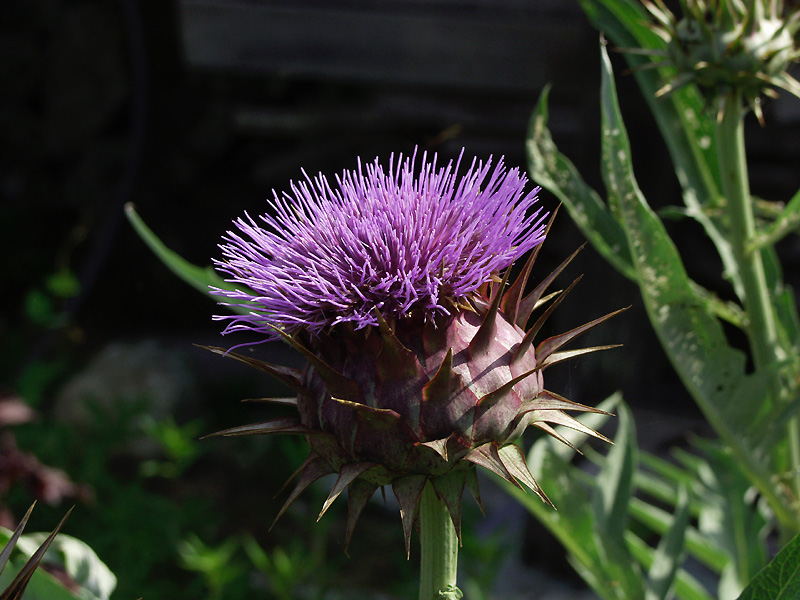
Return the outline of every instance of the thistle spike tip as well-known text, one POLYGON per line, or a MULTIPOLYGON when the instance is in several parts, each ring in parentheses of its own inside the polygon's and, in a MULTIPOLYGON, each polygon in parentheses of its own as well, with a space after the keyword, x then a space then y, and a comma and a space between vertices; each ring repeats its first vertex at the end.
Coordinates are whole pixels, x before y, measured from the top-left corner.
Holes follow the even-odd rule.
POLYGON ((419 445, 428 447, 439 455, 443 460, 448 461, 448 456, 447 445, 450 438, 449 437, 425 442, 419 442, 419 445))
POLYGON ((537 362, 545 361, 553 352, 567 343, 590 329, 630 308, 630 306, 612 312, 571 330, 562 334, 550 337, 540 343, 535 350, 537 362))
POLYGON ((355 479, 348 488, 348 513, 345 538, 345 553, 349 546, 355 526, 364 508, 379 486, 370 483, 362 479, 355 479))
POLYGON ((486 313, 484 315, 480 327, 470 342, 468 347, 471 355, 482 352, 489 345, 495 334, 496 328, 496 319, 502 297, 502 291, 505 287, 510 273, 510 269, 506 269, 503 278, 498 284, 497 292, 493 294, 493 298, 486 313))
POLYGON ((281 509, 270 526, 269 530, 271 530, 280 518, 297 498, 313 483, 322 477, 335 472, 330 467, 325 460, 319 457, 315 457, 308 462, 302 472, 300 479, 281 509))
POLYGON ((508 472, 518 481, 522 483, 531 490, 546 504, 554 508, 553 504, 546 495, 543 490, 530 472, 523 454, 520 448, 514 444, 509 444, 499 449, 498 456, 508 472))
POLYGON ((392 488, 400 506, 401 519, 403 527, 407 558, 410 558, 411 532, 416 519, 422 492, 428 480, 428 476, 421 474, 411 474, 396 480, 392 484, 392 488))
POLYGON ((428 402, 432 402, 438 399, 444 399, 449 398, 451 390, 452 369, 453 357, 453 349, 449 348, 436 373, 424 386, 422 391, 423 405, 428 402))
POLYGON ((249 435, 280 434, 310 434, 308 428, 302 424, 298 416, 281 417, 264 422, 239 426, 202 436, 200 439, 206 439, 216 437, 227 437, 249 435))
POLYGON ((342 466, 337 479, 316 520, 319 521, 342 492, 349 487, 352 482, 375 465, 375 463, 363 462, 357 463, 348 463, 342 466))
POLYGON ((298 393, 306 391, 301 382, 301 372, 293 368, 280 365, 276 365, 218 347, 195 344, 195 346, 209 351, 224 357, 231 358, 249 366, 268 373, 274 378, 288 386, 289 388, 298 393))
POLYGON ((522 487, 509 472, 499 455, 496 442, 490 442, 472 449, 465 457, 465 459, 479 466, 481 466, 493 472, 505 480, 522 489, 522 487))
POLYGON ((377 308, 372 311, 377 321, 380 334, 383 344, 380 351, 378 367, 384 379, 399 378, 414 374, 420 367, 419 360, 416 355, 403 344, 397 337, 394 331, 377 308))
POLYGON ((584 276, 580 275, 562 292, 558 296, 555 300, 537 320, 534 324, 526 333, 522 341, 514 352, 512 363, 523 357, 531 347, 533 340, 538 334, 543 326, 555 310, 569 293, 584 276))
POLYGON ((553 281, 577 255, 586 245, 585 242, 566 259, 552 272, 538 284, 536 288, 521 300, 516 320, 516 323, 520 328, 525 329, 532 312, 538 301, 553 281))
POLYGON ((463 493, 466 483, 466 476, 464 471, 452 471, 440 477, 431 478, 431 482, 438 497, 445 505, 453 523, 460 546, 462 546, 461 523, 461 512, 463 493))
MULTIPOLYGON (((501 304, 501 310, 514 322, 516 322, 520 304, 532 269, 543 243, 539 243, 534 247, 524 265, 522 270, 511 286, 504 295, 501 304)), ((546 237, 561 207, 561 203, 559 203, 552 213, 545 228, 544 235, 546 237)))

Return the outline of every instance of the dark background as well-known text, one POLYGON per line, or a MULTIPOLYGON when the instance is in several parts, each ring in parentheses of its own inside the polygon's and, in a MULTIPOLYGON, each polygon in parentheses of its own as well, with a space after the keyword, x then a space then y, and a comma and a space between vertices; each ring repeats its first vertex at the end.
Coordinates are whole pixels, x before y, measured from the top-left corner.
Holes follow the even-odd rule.
MULTIPOLYGON (((364 161, 421 147, 452 159, 465 147, 467 156, 505 155, 506 164, 525 166, 524 140, 529 115, 544 84, 552 83, 550 125, 559 148, 576 163, 586 179, 599 190, 598 37, 575 2, 560 0, 405 0, 316 2, 111 0, 103 1, 34 0, 4 3, 0 13, 0 229, 3 248, 0 384, 7 390, 39 390, 41 411, 56 405, 60 388, 110 343, 155 340, 161 348, 185 354, 195 381, 191 402, 182 397, 175 407, 177 415, 205 414, 212 429, 250 421, 254 410, 235 403, 236 398, 264 386, 225 361, 193 349, 191 343, 225 344, 210 316, 220 309, 167 272, 124 221, 123 204, 133 201, 144 220, 168 246, 195 264, 209 264, 221 235, 243 211, 262 212, 273 188, 281 192, 302 172, 333 175, 364 161), (48 275, 74 273, 80 284, 76 294, 64 299, 47 288, 48 275), (49 362, 64 366, 32 385, 30 365, 49 362), (36 317, 36 298, 48 303, 58 322, 36 317)), ((651 450, 682 442, 688 430, 705 431, 701 418, 669 366, 648 323, 636 290, 588 247, 573 263, 561 284, 584 272, 585 278, 552 319, 551 332, 561 332, 625 305, 632 309, 584 337, 585 344, 625 343, 623 348, 578 360, 548 372, 548 388, 591 406, 619 388, 637 413, 640 436, 651 450)), ((800 111, 796 100, 785 95, 766 107, 767 127, 748 122, 753 193, 770 199, 787 200, 800 184, 800 111)), ((640 184, 654 208, 682 202, 666 150, 633 81, 615 55, 622 107, 628 125, 640 184)), ((717 283, 720 262, 699 228, 688 222, 669 222, 692 275, 727 298, 731 291, 717 283)), ((543 277, 584 241, 563 210, 543 250, 534 275, 543 277)), ((792 240, 780 245, 788 280, 797 280, 800 246, 792 240)), ((541 202, 550 211, 556 199, 542 191, 541 202)), ((214 442, 214 452, 226 452, 224 443, 214 442)))

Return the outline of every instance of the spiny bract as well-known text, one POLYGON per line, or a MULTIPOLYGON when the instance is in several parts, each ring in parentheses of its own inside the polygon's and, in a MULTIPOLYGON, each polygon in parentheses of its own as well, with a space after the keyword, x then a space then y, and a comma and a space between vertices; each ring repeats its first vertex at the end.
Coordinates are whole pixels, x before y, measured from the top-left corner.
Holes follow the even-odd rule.
POLYGON ((234 283, 247 285, 251 290, 214 291, 238 301, 249 300, 252 313, 233 317, 227 331, 252 329, 268 339, 282 338, 309 361, 302 372, 217 348, 210 349, 268 372, 296 392, 297 415, 221 431, 215 436, 285 433, 305 435, 312 451, 298 471, 299 480, 278 516, 316 479, 338 472, 338 478, 320 514, 347 488, 349 504, 346 544, 365 504, 379 487, 390 485, 399 501, 407 549, 422 490, 429 480, 447 507, 459 535, 462 491, 468 487, 480 504, 475 467, 481 465, 516 485, 525 484, 547 502, 515 441, 530 424, 569 444, 550 424, 565 425, 602 438, 563 411, 595 411, 544 389, 542 370, 569 357, 607 347, 560 351, 563 345, 616 312, 534 345, 533 340, 550 314, 577 281, 561 292, 544 296, 547 289, 575 253, 529 293, 523 293, 546 229, 537 212, 529 214, 538 190, 524 195, 525 176, 475 162, 459 183, 457 163, 438 170, 423 155, 420 178, 414 178, 414 159, 397 162, 398 172, 386 175, 377 162, 367 172, 345 173, 335 192, 320 175, 313 188, 294 185, 295 201, 273 202, 279 218, 263 217, 269 229, 260 229, 251 218, 236 224, 251 240, 229 233, 223 250, 227 260, 217 265, 234 283), (506 286, 513 261, 532 247, 533 251, 513 285, 506 286), (549 301, 548 309, 526 330, 533 310, 549 301))

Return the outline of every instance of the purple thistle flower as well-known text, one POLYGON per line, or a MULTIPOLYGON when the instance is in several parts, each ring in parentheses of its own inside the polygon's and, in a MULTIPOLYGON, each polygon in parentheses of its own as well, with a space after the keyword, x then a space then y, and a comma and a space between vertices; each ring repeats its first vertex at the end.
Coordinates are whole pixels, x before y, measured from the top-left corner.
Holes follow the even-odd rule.
POLYGON ((270 204, 275 216, 263 215, 257 221, 248 215, 235 221, 238 232, 228 232, 222 245, 223 260, 215 262, 216 268, 227 276, 226 281, 245 287, 235 291, 213 288, 213 293, 253 307, 249 315, 215 316, 216 320, 229 321, 223 333, 251 329, 272 340, 278 337, 275 326, 290 334, 303 329, 316 334, 338 323, 351 323, 355 329, 378 325, 375 309, 387 320, 420 313, 427 321, 438 315, 451 313, 451 309, 544 239, 545 225, 541 209, 531 210, 537 199, 538 187, 526 193, 527 177, 515 168, 507 171, 501 159, 493 169, 491 161, 473 161, 465 176, 457 176, 461 160, 438 169, 436 154, 431 161, 424 152, 418 173, 415 177, 416 150, 412 158, 391 157, 388 174, 376 159, 374 163, 343 174, 332 187, 322 174, 291 186, 291 193, 276 194, 270 204))
POLYGON ((563 425, 603 439, 564 411, 600 412, 544 389, 543 370, 568 358, 606 348, 602 346, 561 352, 560 348, 614 313, 534 344, 534 337, 577 280, 563 291, 545 296, 546 290, 577 252, 526 294, 525 290, 539 248, 530 253, 515 282, 507 286, 513 262, 540 243, 549 226, 535 208, 537 188, 526 193, 527 178, 517 170, 474 160, 464 176, 458 177, 460 159, 441 168, 424 153, 417 172, 415 152, 410 159, 392 157, 387 174, 378 161, 337 178, 334 187, 322 175, 291 186, 291 193, 271 200, 272 216, 239 219, 222 243, 223 259, 215 264, 235 290, 214 289, 233 304, 248 303, 251 313, 231 317, 225 331, 254 330, 263 340, 281 338, 309 361, 301 371, 220 348, 209 349, 271 374, 295 392, 297 397, 275 401, 296 406, 298 413, 218 432, 222 436, 294 434, 304 435, 311 449, 279 517, 310 484, 329 473, 339 474, 320 516, 348 489, 347 545, 360 512, 378 487, 391 485, 400 506, 407 551, 421 494, 429 481, 460 532, 461 498, 466 487, 480 503, 476 467, 485 467, 513 484, 525 485, 549 503, 514 442, 529 425, 566 442, 552 425, 563 425), (528 328, 533 311, 549 301, 549 305, 528 328))

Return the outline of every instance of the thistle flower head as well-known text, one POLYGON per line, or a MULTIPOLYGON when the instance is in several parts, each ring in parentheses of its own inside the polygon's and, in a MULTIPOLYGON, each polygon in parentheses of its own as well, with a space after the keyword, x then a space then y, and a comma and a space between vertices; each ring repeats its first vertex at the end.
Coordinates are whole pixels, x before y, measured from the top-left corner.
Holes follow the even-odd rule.
POLYGON ((543 369, 574 356, 609 346, 560 351, 564 345, 614 313, 534 344, 534 337, 575 282, 562 293, 544 294, 572 256, 526 295, 528 279, 547 228, 534 206, 537 189, 525 193, 526 176, 490 162, 474 162, 463 177, 457 177, 459 163, 440 168, 424 154, 416 176, 413 159, 393 161, 387 174, 378 162, 339 177, 334 188, 323 176, 292 186, 292 195, 276 196, 271 205, 275 215, 237 220, 238 233, 228 233, 217 266, 241 291, 214 290, 233 301, 248 301, 251 313, 232 318, 225 331, 253 330, 267 339, 281 338, 308 359, 302 372, 215 347, 210 350, 268 372, 296 392, 296 398, 277 400, 296 406, 296 414, 221 431, 216 435, 303 434, 312 450, 298 472, 299 479, 278 517, 312 482, 332 472, 339 475, 320 516, 346 488, 349 501, 347 541, 362 509, 378 487, 391 486, 399 502, 407 548, 423 487, 430 481, 460 531, 461 497, 466 486, 479 501, 475 466, 483 466, 516 485, 526 485, 547 502, 514 441, 531 425, 569 444, 551 424, 565 425, 602 438, 563 411, 597 411, 544 389, 543 369), (514 284, 507 286, 512 261, 533 249, 514 284), (532 312, 550 300, 550 306, 528 327, 532 312))
POLYGON ((666 44, 666 50, 662 54, 666 61, 655 66, 670 64, 677 69, 676 77, 659 91, 660 95, 668 94, 690 83, 695 83, 711 102, 732 91, 742 94, 761 122, 761 96, 776 97, 775 88, 782 88, 800 98, 800 85, 788 72, 789 67, 800 58, 800 45, 797 38, 800 27, 800 7, 784 6, 783 0, 680 0, 683 15, 678 17, 660 0, 642 0, 645 6, 655 20, 653 30, 666 44))
POLYGON ((458 177, 460 161, 438 168, 436 156, 423 155, 418 177, 415 173, 415 158, 392 160, 387 173, 378 161, 337 178, 333 187, 323 175, 291 185, 291 194, 275 195, 270 205, 275 215, 263 215, 258 221, 248 216, 235 222, 238 232, 229 232, 222 247, 224 260, 216 262, 218 269, 229 277, 228 281, 250 289, 245 291, 216 290, 223 296, 250 303, 254 311, 248 316, 219 317, 230 321, 225 333, 242 329, 256 330, 268 339, 277 338, 276 326, 289 333, 305 330, 315 334, 341 323, 351 323, 357 329, 377 325, 376 308, 386 320, 420 313, 427 319, 451 313, 495 273, 504 269, 543 240, 544 223, 539 210, 532 211, 538 188, 525 192, 527 178, 516 169, 506 171, 502 159, 493 169, 491 158, 486 163, 474 161, 464 176, 458 177))

